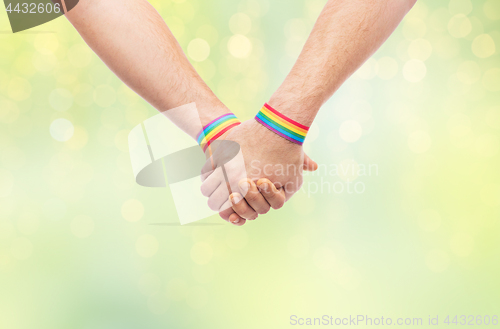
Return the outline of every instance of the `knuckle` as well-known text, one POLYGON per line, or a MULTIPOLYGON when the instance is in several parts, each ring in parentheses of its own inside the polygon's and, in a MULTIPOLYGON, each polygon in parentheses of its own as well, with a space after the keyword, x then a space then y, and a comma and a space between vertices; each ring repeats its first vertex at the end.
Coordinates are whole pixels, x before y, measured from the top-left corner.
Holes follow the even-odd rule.
POLYGON ((257 201, 258 197, 258 193, 250 191, 245 195, 245 199, 250 202, 257 201))

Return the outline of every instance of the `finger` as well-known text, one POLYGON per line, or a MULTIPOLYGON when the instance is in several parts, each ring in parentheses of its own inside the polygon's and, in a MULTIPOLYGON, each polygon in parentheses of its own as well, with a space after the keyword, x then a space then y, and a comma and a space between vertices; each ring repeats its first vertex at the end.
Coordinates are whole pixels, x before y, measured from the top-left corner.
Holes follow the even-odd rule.
POLYGON ((210 196, 208 200, 208 205, 211 210, 219 212, 229 197, 229 192, 226 185, 225 184, 221 184, 210 196))
POLYGON ((245 224, 246 223, 246 219, 243 218, 238 215, 239 214, 233 213, 229 218, 229 222, 237 226, 241 226, 245 224))
POLYGON ((303 167, 305 171, 314 171, 318 169, 318 164, 313 160, 306 154, 304 154, 304 162, 303 167))
POLYGON ((273 209, 280 209, 284 204, 286 199, 285 192, 283 188, 277 189, 274 184, 272 184, 268 179, 264 178, 257 181, 257 185, 261 193, 261 194, 273 209))
POLYGON ((265 214, 271 209, 269 204, 260 192, 256 185, 252 180, 248 179, 243 179, 245 180, 240 181, 239 185, 240 189, 243 194, 248 205, 259 214, 265 214))
POLYGON ((201 191, 202 195, 206 197, 210 197, 215 190, 220 186, 222 182, 225 182, 223 174, 221 169, 217 168, 212 174, 205 179, 201 185, 201 191))
POLYGON ((220 211, 219 212, 219 216, 226 221, 229 221, 230 216, 235 213, 233 209, 232 208, 232 204, 228 199, 225 204, 222 206, 220 211))
POLYGON ((252 208, 251 208, 242 196, 238 193, 232 193, 230 197, 230 201, 231 201, 233 206, 232 207, 236 214, 237 214, 241 217, 248 220, 255 220, 258 216, 257 212, 252 208))
POLYGON ((214 173, 215 169, 217 169, 213 161, 213 157, 209 157, 203 166, 201 170, 201 174, 200 175, 202 182, 203 182, 214 173))
MULTIPOLYGON (((228 217, 234 210, 232 208, 233 205, 229 199, 229 197, 224 204, 220 207, 219 212, 220 213, 226 211, 228 211, 229 212, 228 217)), ((228 192, 229 194, 229 189, 228 192)))

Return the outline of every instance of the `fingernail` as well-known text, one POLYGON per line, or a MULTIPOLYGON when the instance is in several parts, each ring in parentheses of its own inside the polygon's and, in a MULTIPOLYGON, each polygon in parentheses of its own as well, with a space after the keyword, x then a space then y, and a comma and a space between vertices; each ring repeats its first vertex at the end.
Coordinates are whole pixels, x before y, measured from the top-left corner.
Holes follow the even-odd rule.
POLYGON ((234 195, 232 194, 230 195, 230 199, 232 203, 232 204, 236 204, 240 202, 241 200, 241 196, 240 198, 238 194, 234 195))
POLYGON ((231 223, 235 224, 239 223, 240 219, 238 218, 237 218, 231 223))
POLYGON ((250 189, 250 185, 249 183, 245 181, 246 182, 242 182, 239 184, 240 188, 246 191, 250 189))
POLYGON ((263 183, 262 185, 261 183, 261 188, 265 191, 267 192, 269 187, 267 183, 263 183))

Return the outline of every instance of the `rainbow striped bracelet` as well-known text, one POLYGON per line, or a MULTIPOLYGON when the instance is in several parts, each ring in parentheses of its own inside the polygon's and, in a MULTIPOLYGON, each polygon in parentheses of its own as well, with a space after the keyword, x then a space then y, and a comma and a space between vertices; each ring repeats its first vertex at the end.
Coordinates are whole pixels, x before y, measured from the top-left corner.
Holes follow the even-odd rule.
POLYGON ((284 138, 292 142, 297 144, 302 145, 304 141, 309 128, 289 118, 272 108, 269 104, 265 103, 264 105, 255 118, 256 120, 270 130, 284 138))
POLYGON ((203 128, 198 134, 196 138, 197 142, 203 149, 204 153, 210 144, 221 136, 226 132, 241 123, 233 113, 229 113, 221 116, 215 119, 203 127, 203 128))

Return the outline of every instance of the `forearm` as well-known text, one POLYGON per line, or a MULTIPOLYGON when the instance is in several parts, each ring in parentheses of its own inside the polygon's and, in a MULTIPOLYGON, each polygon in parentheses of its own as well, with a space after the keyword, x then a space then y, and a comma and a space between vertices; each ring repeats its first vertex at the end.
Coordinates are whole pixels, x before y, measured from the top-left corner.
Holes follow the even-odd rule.
POLYGON ((83 0, 70 12, 66 16, 87 43, 112 71, 125 83, 158 110, 162 112, 192 102, 196 103, 202 124, 209 122, 214 118, 228 112, 227 108, 222 104, 203 81, 189 62, 175 38, 161 17, 146 0, 83 0))
POLYGON ((269 104, 284 114, 309 127, 320 108, 346 80, 353 73, 379 48, 395 29, 405 15, 411 8, 416 0, 329 0, 320 15, 299 57, 291 71, 279 88, 270 99, 269 104))

